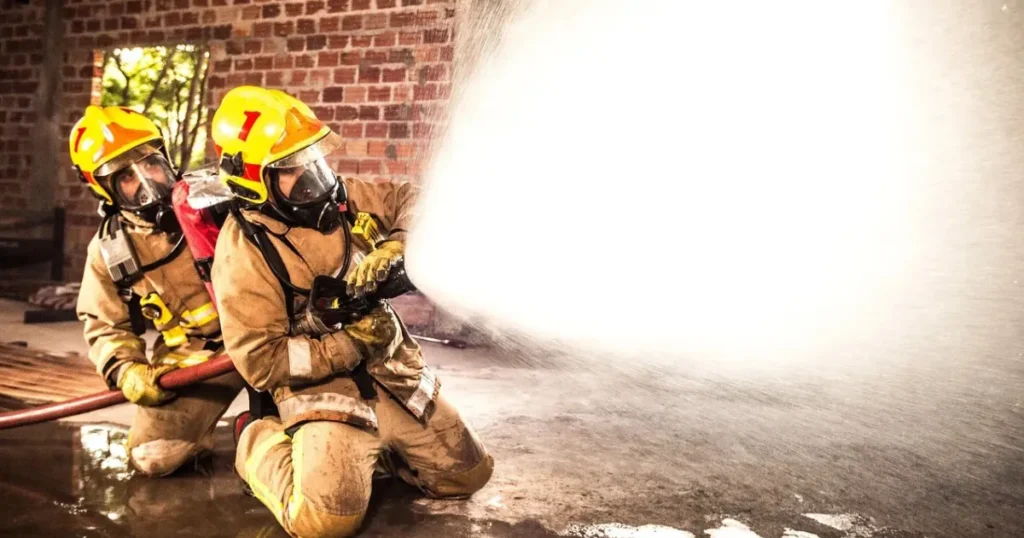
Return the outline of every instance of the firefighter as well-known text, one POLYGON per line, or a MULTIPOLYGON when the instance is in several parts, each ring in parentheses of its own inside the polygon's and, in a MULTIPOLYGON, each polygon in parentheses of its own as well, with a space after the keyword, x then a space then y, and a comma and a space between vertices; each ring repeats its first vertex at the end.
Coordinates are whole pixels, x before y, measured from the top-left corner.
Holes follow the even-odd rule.
POLYGON ((236 371, 171 393, 156 384, 159 377, 169 371, 205 361, 223 351, 218 314, 185 245, 170 205, 171 188, 177 179, 158 128, 150 119, 128 108, 90 106, 72 129, 69 142, 72 162, 80 178, 101 201, 102 224, 90 243, 77 308, 89 347, 89 357, 110 388, 119 388, 137 408, 128 437, 129 457, 134 467, 148 476, 165 476, 211 448, 213 428, 245 383, 236 371), (148 360, 143 337, 147 318, 159 332, 148 360))
POLYGON ((257 419, 243 415, 236 420, 236 470, 291 536, 350 536, 361 526, 371 491, 371 478, 379 458, 390 454, 400 477, 433 498, 463 498, 482 488, 491 476, 493 463, 477 436, 441 391, 439 380, 425 364, 421 349, 386 302, 364 317, 339 328, 320 323, 307 295, 315 277, 325 275, 344 278, 353 293, 369 293, 402 256, 418 190, 410 183, 374 183, 351 179, 339 180, 324 159, 342 143, 339 136, 317 119, 309 107, 282 91, 240 86, 227 93, 213 119, 213 139, 220 152, 221 174, 239 204, 220 232, 212 271, 228 352, 237 369, 254 388, 271 393, 281 415, 257 419))

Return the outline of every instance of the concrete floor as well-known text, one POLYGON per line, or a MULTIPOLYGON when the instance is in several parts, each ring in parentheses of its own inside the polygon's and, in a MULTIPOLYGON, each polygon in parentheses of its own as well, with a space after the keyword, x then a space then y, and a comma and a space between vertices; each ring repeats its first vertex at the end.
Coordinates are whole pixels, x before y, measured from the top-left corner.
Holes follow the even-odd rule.
MULTIPOLYGON (((831 370, 770 377, 721 372, 643 371, 584 357, 528 351, 457 350, 425 345, 428 361, 438 369, 448 395, 477 429, 497 461, 492 483, 468 501, 424 500, 402 484, 379 480, 363 536, 541 537, 570 536, 591 538, 656 537, 749 538, 1014 537, 1024 535, 1024 373, 1020 360, 999 358, 951 373, 940 368, 900 368, 878 375, 853 377, 831 370)), ((268 512, 255 500, 243 495, 230 466, 232 449, 228 427, 219 430, 216 458, 194 469, 160 481, 131 476, 117 447, 132 410, 124 405, 58 426, 50 424, 0 433, 0 534, 14 536, 284 536, 268 512)), ((18 325, 17 304, 0 304, 0 328, 4 340, 22 340, 56 351, 83 350, 76 323, 28 327, 18 325)))

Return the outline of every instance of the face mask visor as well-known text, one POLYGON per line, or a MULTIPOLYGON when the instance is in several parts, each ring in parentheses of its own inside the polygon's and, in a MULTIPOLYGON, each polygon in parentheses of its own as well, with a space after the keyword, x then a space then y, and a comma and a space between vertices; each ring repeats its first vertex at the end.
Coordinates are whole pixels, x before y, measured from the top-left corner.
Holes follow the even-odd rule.
POLYGON ((153 153, 118 170, 106 178, 104 182, 108 184, 116 202, 120 208, 131 211, 135 211, 149 207, 169 199, 175 180, 174 173, 162 154, 153 153))
POLYGON ((296 207, 302 207, 321 203, 331 198, 338 188, 338 180, 334 173, 327 165, 323 158, 302 165, 287 167, 273 167, 267 169, 271 185, 276 197, 284 204, 296 207))

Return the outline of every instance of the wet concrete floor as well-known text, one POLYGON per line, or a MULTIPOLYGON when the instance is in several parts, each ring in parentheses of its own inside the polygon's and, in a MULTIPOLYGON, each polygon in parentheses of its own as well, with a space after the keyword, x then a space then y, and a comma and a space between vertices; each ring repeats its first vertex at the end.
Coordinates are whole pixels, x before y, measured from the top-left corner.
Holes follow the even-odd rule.
MULTIPOLYGON (((231 444, 229 428, 218 428, 217 453, 162 479, 148 479, 130 471, 123 446, 128 432, 123 426, 102 424, 62 425, 51 423, 0 433, 0 459, 5 463, 0 470, 0 536, 72 536, 88 538, 187 536, 234 537, 287 537, 269 512, 259 502, 243 493, 239 480, 231 468, 231 444)), ((514 538, 557 536, 535 522, 509 523, 432 514, 416 510, 413 502, 421 496, 414 489, 396 480, 376 479, 367 524, 361 536, 410 536, 414 537, 490 535, 514 538)))

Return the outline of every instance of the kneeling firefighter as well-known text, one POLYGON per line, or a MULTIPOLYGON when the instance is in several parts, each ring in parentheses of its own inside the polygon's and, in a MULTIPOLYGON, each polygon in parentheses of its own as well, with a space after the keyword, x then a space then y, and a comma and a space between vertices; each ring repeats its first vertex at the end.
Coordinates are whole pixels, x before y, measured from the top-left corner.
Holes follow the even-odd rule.
POLYGON ((160 388, 156 379, 170 370, 202 362, 223 351, 218 315, 182 237, 170 205, 170 193, 177 178, 170 164, 159 129, 148 118, 127 108, 90 106, 72 129, 69 142, 72 161, 81 179, 101 201, 102 224, 90 243, 77 308, 90 349, 89 356, 110 388, 120 388, 128 400, 138 405, 128 438, 129 455, 134 467, 151 477, 169 474, 211 446, 213 428, 245 383, 236 371, 180 390, 175 395, 160 388), (150 360, 146 360, 145 317, 160 331, 150 360))
POLYGON ((213 119, 212 133, 220 154, 221 176, 236 197, 237 206, 223 226, 216 248, 213 275, 228 353, 241 374, 254 388, 271 393, 281 415, 259 419, 238 417, 236 470, 291 536, 350 536, 361 526, 371 491, 371 477, 378 459, 391 454, 398 476, 433 497, 466 497, 481 488, 491 477, 493 462, 474 432, 440 391, 439 380, 424 363, 422 351, 386 301, 343 324, 326 322, 316 296, 324 279, 358 294, 372 291, 403 258, 405 237, 418 190, 410 183, 373 183, 350 179, 339 181, 324 158, 341 144, 340 137, 316 118, 308 106, 281 91, 242 86, 227 93, 213 119))

